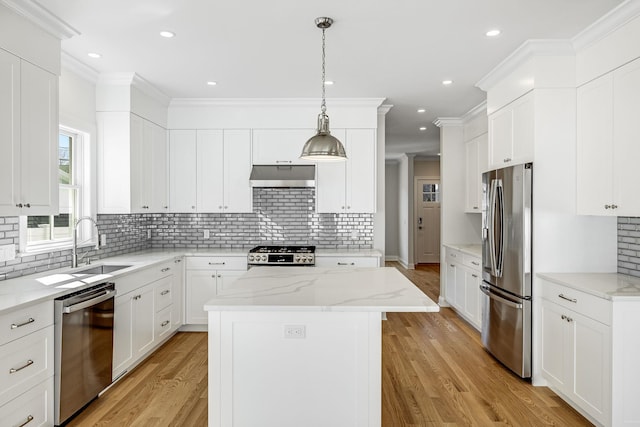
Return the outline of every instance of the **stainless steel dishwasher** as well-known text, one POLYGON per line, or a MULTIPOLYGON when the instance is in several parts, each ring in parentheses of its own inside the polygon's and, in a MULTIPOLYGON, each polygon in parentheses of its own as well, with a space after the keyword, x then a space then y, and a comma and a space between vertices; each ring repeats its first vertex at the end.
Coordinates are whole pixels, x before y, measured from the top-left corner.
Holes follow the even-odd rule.
POLYGON ((114 283, 105 282, 87 289, 70 294, 55 300, 55 391, 55 425, 61 425, 95 398, 112 382, 113 324, 115 287, 114 283))

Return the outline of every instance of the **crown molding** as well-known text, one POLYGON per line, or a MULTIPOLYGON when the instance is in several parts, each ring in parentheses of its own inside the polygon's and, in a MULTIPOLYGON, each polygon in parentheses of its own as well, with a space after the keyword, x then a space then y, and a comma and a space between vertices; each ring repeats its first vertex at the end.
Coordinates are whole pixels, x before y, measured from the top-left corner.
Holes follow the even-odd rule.
POLYGON ((575 51, 581 50, 601 40, 609 34, 615 31, 636 17, 640 16, 640 2, 636 0, 627 0, 600 18, 588 27, 576 35, 572 40, 575 51))
POLYGON ((474 107, 462 116, 462 118, 463 122, 467 122, 479 115, 484 113, 485 117, 486 116, 487 104, 486 100, 474 107))
POLYGON ((378 115, 380 115, 384 116, 390 111, 393 106, 392 104, 383 104, 378 107, 378 115))
MULTIPOLYGON (((320 105, 318 98, 173 98, 170 103, 170 107, 211 107, 230 106, 247 107, 270 106, 285 106, 315 107, 320 105)), ((328 100, 328 110, 332 107, 364 107, 381 108, 385 98, 336 98, 328 100)))
POLYGON ((59 18, 47 9, 34 0, 0 0, 0 4, 5 6, 14 12, 26 18, 48 33, 61 40, 70 38, 81 34, 78 30, 59 18))
POLYGON ((61 64, 62 68, 67 70, 91 83, 96 84, 99 76, 99 72, 84 63, 66 52, 62 50, 61 55, 61 64))
POLYGON ((434 125, 440 128, 448 126, 461 126, 464 124, 464 120, 462 118, 456 117, 440 117, 433 121, 434 125))
POLYGON ((103 86, 129 86, 137 89, 146 95, 161 103, 162 105, 167 106, 171 103, 171 98, 163 92, 158 89, 145 79, 134 72, 116 72, 114 73, 103 73, 99 75, 97 84, 103 86))
POLYGON ((475 85, 486 92, 496 84, 501 81, 529 59, 535 56, 572 56, 576 54, 571 40, 557 39, 559 40, 527 40, 479 81, 475 85))

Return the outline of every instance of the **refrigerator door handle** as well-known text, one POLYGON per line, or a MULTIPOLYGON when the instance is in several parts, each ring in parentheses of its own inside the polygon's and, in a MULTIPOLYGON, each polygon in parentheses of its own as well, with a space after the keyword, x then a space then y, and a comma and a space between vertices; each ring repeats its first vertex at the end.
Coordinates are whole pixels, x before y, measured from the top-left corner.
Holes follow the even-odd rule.
POLYGON ((522 309, 524 304, 515 302, 500 296, 492 292, 488 286, 484 285, 480 285, 480 290, 486 295, 490 298, 495 300, 507 306, 517 309, 522 309))
POLYGON ((496 199, 497 203, 496 207, 498 215, 498 241, 495 265, 496 265, 496 277, 502 277, 504 258, 504 240, 505 236, 504 219, 504 189, 502 180, 498 179, 496 186, 496 199))
POLYGON ((495 238, 494 214, 496 194, 496 186, 497 182, 495 179, 491 181, 490 196, 488 211, 488 237, 489 251, 490 261, 491 275, 495 276, 496 274, 495 245, 495 243, 494 236, 495 238))
POLYGON ((504 229, 503 225, 504 211, 503 186, 502 180, 498 179, 491 180, 490 201, 488 212, 488 226, 489 224, 488 237, 490 258, 491 274, 496 277, 502 277, 504 229), (498 236, 498 241, 495 240, 498 236))

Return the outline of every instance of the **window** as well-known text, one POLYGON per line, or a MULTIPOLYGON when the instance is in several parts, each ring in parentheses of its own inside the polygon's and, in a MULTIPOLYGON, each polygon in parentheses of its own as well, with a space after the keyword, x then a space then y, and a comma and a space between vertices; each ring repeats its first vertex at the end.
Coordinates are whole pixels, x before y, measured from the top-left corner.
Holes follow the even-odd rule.
POLYGON ((86 135, 80 132, 62 126, 59 132, 58 147, 59 214, 50 216, 33 216, 21 217, 21 251, 29 252, 50 250, 71 246, 73 231, 73 226, 77 218, 88 214, 85 201, 88 187, 85 181, 86 174, 84 170, 86 135))
POLYGON ((423 184, 422 189, 422 194, 423 202, 440 202, 439 184, 431 183, 433 184, 423 184))

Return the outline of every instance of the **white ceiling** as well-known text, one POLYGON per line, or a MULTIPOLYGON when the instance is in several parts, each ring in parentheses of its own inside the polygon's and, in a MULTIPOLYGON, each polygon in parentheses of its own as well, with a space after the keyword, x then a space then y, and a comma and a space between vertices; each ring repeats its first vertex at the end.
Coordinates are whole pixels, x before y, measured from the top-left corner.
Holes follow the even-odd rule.
POLYGON ((438 151, 439 130, 432 123, 436 117, 459 117, 484 100, 486 95, 474 85, 527 39, 570 39, 622 1, 615 0, 329 0, 312 2, 303 0, 108 0, 34 0, 81 33, 62 42, 63 51, 100 72, 135 72, 172 98, 320 98, 320 59, 321 31, 315 27, 314 18, 321 16, 333 17, 335 23, 327 32, 327 80, 334 80, 336 85, 327 87, 327 113, 331 116, 331 98, 381 97, 394 106, 387 115, 387 157, 403 152, 434 156, 438 151), (503 33, 494 39, 486 38, 485 31, 498 27, 503 33), (158 36, 161 29, 177 33, 172 40, 158 36), (100 52, 102 59, 90 59, 87 52, 100 52), (446 88, 441 82, 449 78, 455 82, 446 88), (208 80, 219 82, 216 86, 206 86, 208 80), (425 108, 427 113, 417 114, 417 108, 425 108))

